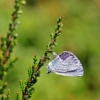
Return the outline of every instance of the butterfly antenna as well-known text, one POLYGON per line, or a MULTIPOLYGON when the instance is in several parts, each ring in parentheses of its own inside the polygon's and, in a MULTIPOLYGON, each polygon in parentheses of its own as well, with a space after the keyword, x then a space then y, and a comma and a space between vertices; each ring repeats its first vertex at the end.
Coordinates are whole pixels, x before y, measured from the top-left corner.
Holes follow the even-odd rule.
POLYGON ((40 74, 40 77, 43 76, 47 75, 49 73, 44 73, 46 74, 40 74))
POLYGON ((51 71, 44 74, 40 74, 40 77, 48 74, 48 76, 50 72, 51 73, 51 71))

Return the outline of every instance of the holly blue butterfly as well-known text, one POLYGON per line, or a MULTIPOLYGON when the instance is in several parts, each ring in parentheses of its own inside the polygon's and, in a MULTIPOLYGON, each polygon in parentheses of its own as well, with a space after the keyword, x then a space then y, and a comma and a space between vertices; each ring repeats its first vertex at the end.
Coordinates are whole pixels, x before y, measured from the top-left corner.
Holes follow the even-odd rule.
POLYGON ((47 67, 48 71, 48 73, 52 72, 59 75, 68 76, 83 76, 83 68, 81 63, 77 57, 72 53, 68 51, 66 51, 62 52, 62 53, 58 55, 55 53, 53 53, 54 57, 54 59, 50 62, 49 63, 47 67))

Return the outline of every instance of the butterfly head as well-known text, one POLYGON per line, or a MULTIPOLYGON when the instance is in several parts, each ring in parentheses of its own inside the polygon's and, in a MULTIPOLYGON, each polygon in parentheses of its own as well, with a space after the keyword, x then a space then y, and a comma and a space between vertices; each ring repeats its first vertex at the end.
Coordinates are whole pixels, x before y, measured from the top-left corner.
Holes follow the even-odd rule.
POLYGON ((47 74, 51 73, 52 72, 51 68, 52 64, 50 61, 47 67, 47 74))

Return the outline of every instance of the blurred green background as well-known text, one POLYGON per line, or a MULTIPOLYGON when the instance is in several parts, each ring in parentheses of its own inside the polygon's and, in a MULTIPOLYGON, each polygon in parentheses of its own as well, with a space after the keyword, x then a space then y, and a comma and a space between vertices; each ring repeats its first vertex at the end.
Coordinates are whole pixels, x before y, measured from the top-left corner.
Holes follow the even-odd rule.
MULTIPOLYGON (((19 60, 15 63, 15 67, 9 70, 8 74, 5 79, 8 83, 8 88, 10 88, 11 92, 11 100, 14 100, 16 92, 20 92, 19 79, 26 80, 27 78, 27 70, 32 64, 32 58, 34 53, 38 55, 38 58, 40 58, 46 49, 46 46, 50 40, 50 33, 54 32, 54 28, 56 24, 56 20, 59 16, 64 15, 63 24, 64 24, 63 29, 61 36, 59 36, 57 41, 58 45, 54 48, 54 51, 59 54, 60 53, 65 50, 73 52, 80 60, 81 61, 84 68, 84 76, 82 77, 66 77, 53 74, 41 76, 38 81, 35 85, 35 90, 36 90, 33 95, 31 100, 100 100, 100 46, 100 0, 27 0, 27 4, 23 7, 22 6, 23 12, 24 12, 20 18, 21 23, 18 27, 17 33, 18 32, 19 34, 18 39, 18 43, 14 50, 13 55, 18 56, 19 60)), ((11 19, 11 14, 13 10, 13 8, 14 0, 0 0, 0 36, 5 36, 8 30, 8 25, 11 19)), ((45 74, 47 70, 46 69, 45 67, 47 64, 41 68, 41 74, 45 74)))

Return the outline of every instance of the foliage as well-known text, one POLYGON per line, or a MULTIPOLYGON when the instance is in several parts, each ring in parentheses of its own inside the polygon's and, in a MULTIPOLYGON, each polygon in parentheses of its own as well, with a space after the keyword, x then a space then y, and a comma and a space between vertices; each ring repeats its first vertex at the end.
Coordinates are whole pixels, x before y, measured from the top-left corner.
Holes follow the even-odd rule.
POLYGON ((50 57, 47 55, 50 53, 52 53, 52 48, 56 45, 55 41, 56 43, 57 36, 59 36, 60 35, 62 30, 61 31, 62 23, 61 24, 62 15, 59 19, 58 17, 57 24, 57 25, 55 29, 55 34, 52 33, 50 36, 51 36, 51 40, 49 44, 47 46, 47 50, 46 50, 41 58, 37 64, 37 62, 38 58, 37 60, 36 55, 34 55, 33 62, 33 63, 32 67, 29 67, 28 72, 28 78, 26 82, 24 84, 21 80, 20 82, 20 86, 22 91, 22 98, 23 100, 27 100, 27 99, 31 98, 32 95, 35 89, 34 90, 33 86, 37 81, 37 77, 41 76, 40 75, 40 69, 44 64, 46 61, 50 60, 50 57))
MULTIPOLYGON (((60 15, 64 15, 65 17, 63 20, 63 33, 57 41, 59 45, 54 48, 54 51, 59 54, 60 53, 65 50, 73 52, 80 60, 84 68, 84 76, 80 78, 78 77, 64 77, 52 74, 48 75, 44 75, 42 76, 41 74, 46 73, 46 71, 45 67, 47 64, 44 65, 44 67, 41 67, 41 73, 39 78, 38 76, 38 81, 34 86, 35 90, 34 94, 31 98, 30 100, 45 100, 43 99, 52 100, 56 100, 54 99, 61 100, 100 100, 100 77, 99 79, 100 73, 100 61, 99 63, 100 55, 100 21, 100 4, 99 0, 44 0, 26 0, 26 5, 22 8, 24 12, 20 18, 21 23, 20 26, 17 31, 19 33, 18 36, 17 41, 17 46, 15 46, 13 51, 11 55, 12 55, 12 59, 10 60, 13 60, 13 55, 18 57, 19 58, 15 64, 14 62, 14 67, 10 69, 6 76, 4 79, 3 85, 6 81, 8 84, 7 88, 10 88, 10 99, 13 100, 15 99, 15 95, 16 91, 19 95, 18 97, 21 97, 20 87, 19 84, 19 80, 22 79, 24 83, 25 81, 26 83, 27 71, 28 70, 30 70, 31 66, 33 62, 32 58, 34 53, 37 54, 37 59, 41 58, 41 55, 43 55, 45 48, 45 47, 50 39, 51 38, 47 35, 52 32, 53 27, 55 24, 55 19, 60 15)), ((10 15, 12 11, 13 7, 13 1, 15 0, 1 0, 0 3, 0 37, 5 37, 8 28, 8 24, 10 19, 10 15)), ((0 50, 0 57, 2 57, 1 52, 0 50)), ((7 94, 6 90, 4 94, 7 94)))
MULTIPOLYGON (((56 47, 56 42, 57 36, 59 36, 60 35, 62 31, 61 26, 62 28, 62 21, 61 23, 62 17, 62 16, 57 19, 57 25, 55 29, 55 33, 54 34, 52 33, 50 34, 51 38, 51 40, 49 44, 47 46, 47 50, 46 50, 41 58, 37 64, 37 62, 38 58, 37 60, 36 55, 34 55, 33 62, 33 63, 32 67, 29 67, 28 72, 28 79, 24 83, 21 79, 20 82, 20 86, 22 93, 22 100, 28 100, 32 95, 35 89, 33 87, 34 85, 37 81, 37 77, 41 76, 40 75, 40 69, 44 64, 47 60, 50 60, 50 56, 49 58, 48 54, 53 52, 52 51, 52 50, 55 45, 56 47)), ((3 79, 4 75, 3 73, 7 72, 9 68, 11 68, 15 62, 16 62, 17 58, 14 59, 7 64, 7 63, 10 59, 11 58, 11 54, 15 45, 16 45, 16 41, 18 34, 16 33, 15 35, 14 31, 16 30, 17 24, 19 24, 19 21, 17 21, 18 18, 22 12, 20 9, 20 6, 23 4, 25 4, 25 1, 23 0, 15 0, 14 11, 12 14, 12 20, 10 24, 9 25, 9 30, 6 37, 5 38, 1 38, 1 49, 3 53, 3 57, 4 58, 0 59, 1 65, 0 63, 1 67, 0 65, 1 71, 0 69, 1 73, 0 75, 1 83, 2 84, 3 79), (6 66, 8 67, 5 67, 6 66)), ((0 91, 1 95, 1 99, 4 100, 9 100, 10 98, 10 91, 9 89, 5 97, 3 95, 5 94, 3 94, 5 89, 7 85, 7 83, 5 83, 5 85, 4 83, 2 87, 1 85, 1 90, 0 91)), ((17 93, 16 96, 16 100, 19 100, 19 93, 17 93)))
POLYGON ((0 89, 1 99, 5 100, 9 100, 10 98, 10 93, 9 89, 7 94, 5 95, 7 96, 2 96, 4 95, 4 91, 7 86, 7 85, 6 81, 4 84, 3 81, 4 77, 7 73, 10 68, 14 66, 13 64, 16 62, 17 58, 18 57, 13 57, 13 60, 11 54, 13 51, 14 46, 15 48, 16 42, 16 41, 18 34, 14 32, 17 28, 17 26, 20 22, 17 20, 21 14, 23 12, 20 10, 20 6, 26 3, 25 2, 24 0, 15 0, 14 11, 13 10, 11 21, 9 25, 9 29, 7 33, 7 36, 5 37, 1 37, 0 40, 0 50, 2 53, 2 57, 0 59, 0 89))

